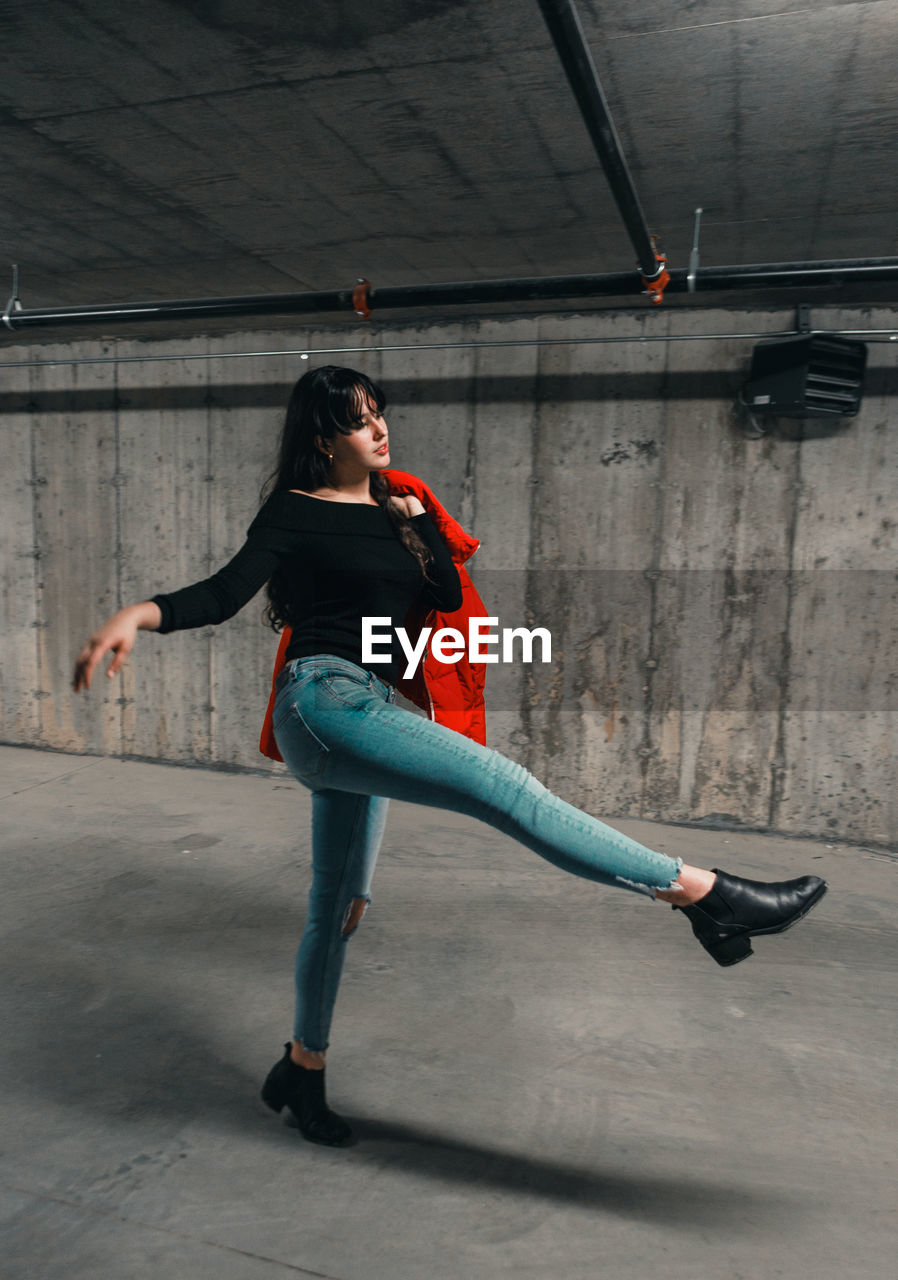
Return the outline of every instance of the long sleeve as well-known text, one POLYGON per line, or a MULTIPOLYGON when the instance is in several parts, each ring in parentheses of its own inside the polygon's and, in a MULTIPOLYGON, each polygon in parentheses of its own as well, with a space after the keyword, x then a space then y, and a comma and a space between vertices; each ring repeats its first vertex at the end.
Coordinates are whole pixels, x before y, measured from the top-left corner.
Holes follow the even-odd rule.
POLYGON ((415 597, 443 612, 454 612, 462 605, 461 583, 450 553, 428 512, 412 518, 412 524, 433 556, 422 585, 420 571, 402 544, 382 507, 365 504, 332 502, 280 491, 271 496, 250 526, 245 543, 234 557, 212 576, 176 591, 152 597, 161 611, 160 633, 222 623, 240 610, 268 580, 274 578, 292 631, 291 656, 328 651, 359 660, 363 617, 388 615, 401 621, 415 597))
POLYGON ((163 614, 159 633, 218 624, 235 615, 258 591, 271 576, 277 566, 280 556, 276 546, 282 539, 276 530, 263 527, 251 529, 244 545, 231 560, 211 577, 171 593, 164 593, 151 597, 163 614))
POLYGON ((427 511, 411 518, 412 525, 431 551, 433 560, 427 571, 431 580, 425 584, 424 597, 442 612, 453 612, 462 605, 462 589, 458 573, 447 548, 427 511))

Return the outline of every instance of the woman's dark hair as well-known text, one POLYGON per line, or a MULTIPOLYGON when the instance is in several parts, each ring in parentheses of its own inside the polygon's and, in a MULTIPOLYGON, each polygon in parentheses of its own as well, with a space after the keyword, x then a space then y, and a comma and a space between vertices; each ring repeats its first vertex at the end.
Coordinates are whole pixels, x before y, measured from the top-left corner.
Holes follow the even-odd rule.
MULTIPOLYGON (((373 407, 382 415, 386 406, 386 398, 382 389, 363 373, 340 366, 324 366, 307 371, 295 384, 288 403, 275 469, 262 488, 260 502, 276 491, 297 489, 312 492, 330 484, 329 461, 318 445, 318 440, 325 444, 338 432, 347 436, 360 427, 365 407, 373 407)), ((404 545, 416 557, 425 580, 432 555, 411 524, 409 518, 400 513, 391 500, 388 480, 379 472, 371 472, 369 478, 370 493, 386 512, 404 545)), ((266 612, 269 624, 275 632, 291 624, 289 596, 285 581, 286 567, 275 571, 268 583, 267 594, 270 603, 266 612)))

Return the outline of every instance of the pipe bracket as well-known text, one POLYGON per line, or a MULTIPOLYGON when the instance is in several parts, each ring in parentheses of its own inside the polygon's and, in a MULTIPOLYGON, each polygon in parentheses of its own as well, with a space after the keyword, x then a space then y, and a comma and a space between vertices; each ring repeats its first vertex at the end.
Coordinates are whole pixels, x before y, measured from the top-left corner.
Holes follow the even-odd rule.
POLYGON ((353 309, 358 316, 367 319, 371 317, 370 298, 370 282, 366 279, 362 278, 358 278, 358 282, 353 291, 352 298, 353 309))
POLYGON ((11 320, 11 314, 17 311, 22 311, 23 309, 21 301, 18 295, 19 284, 18 283, 18 265, 13 265, 12 269, 13 275, 12 288, 12 292, 2 316, 3 322, 8 329, 12 330, 16 329, 11 320))
POLYGON ((644 286, 644 291, 653 305, 660 305, 663 299, 665 289, 670 282, 671 277, 667 269, 667 260, 666 255, 656 254, 657 272, 650 278, 642 275, 642 282, 644 286))

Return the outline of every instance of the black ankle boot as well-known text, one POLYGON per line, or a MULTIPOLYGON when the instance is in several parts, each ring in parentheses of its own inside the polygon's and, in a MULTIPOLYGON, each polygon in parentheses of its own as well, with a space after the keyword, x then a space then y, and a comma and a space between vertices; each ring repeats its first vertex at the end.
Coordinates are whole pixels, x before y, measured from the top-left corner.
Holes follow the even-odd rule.
POLYGON ((802 918, 825 894, 827 885, 817 876, 806 876, 786 882, 761 882, 735 877, 714 868, 717 878, 712 889, 696 903, 685 907, 673 906, 690 918, 694 935, 721 967, 733 965, 753 954, 749 940, 752 936, 782 932, 802 918))
POLYGON ((279 1112, 286 1105, 296 1118, 301 1132, 307 1140, 324 1145, 345 1146, 353 1137, 351 1128, 339 1115, 328 1109, 325 1098, 325 1069, 307 1069, 293 1062, 290 1056, 292 1044, 286 1043, 284 1057, 271 1068, 261 1091, 262 1100, 274 1111, 279 1112))

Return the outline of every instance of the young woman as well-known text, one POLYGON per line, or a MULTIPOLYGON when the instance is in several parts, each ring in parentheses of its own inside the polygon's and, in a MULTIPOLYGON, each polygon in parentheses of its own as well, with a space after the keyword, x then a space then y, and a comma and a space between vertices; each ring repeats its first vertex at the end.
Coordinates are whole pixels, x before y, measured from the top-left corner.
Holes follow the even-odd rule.
POLYGON ((396 645, 386 665, 363 661, 362 618, 390 619, 392 636, 414 607, 450 615, 461 606, 460 574, 424 503, 414 494, 395 495, 386 472, 390 462, 384 395, 365 375, 331 365, 307 372, 297 383, 290 398, 272 490, 248 531, 246 543, 228 565, 206 581, 122 609, 95 631, 76 658, 73 689, 87 688, 103 655, 113 653, 106 675, 120 671, 141 629, 164 632, 222 622, 247 603, 267 581, 271 626, 291 628, 285 664, 277 680, 272 723, 278 747, 294 777, 313 792, 312 880, 307 917, 296 961, 296 1011, 292 1039, 264 1082, 262 1097, 275 1111, 290 1107, 305 1137, 318 1144, 343 1145, 352 1137, 348 1124, 327 1107, 324 1083, 325 1051, 348 939, 365 913, 390 797, 468 814, 510 835, 557 866, 585 878, 660 899, 687 914, 697 939, 721 965, 734 964, 751 954, 750 937, 787 930, 823 896, 827 885, 814 875, 774 884, 745 880, 718 870, 706 871, 652 851, 551 794, 524 768, 459 731, 394 705, 405 659, 396 645))

